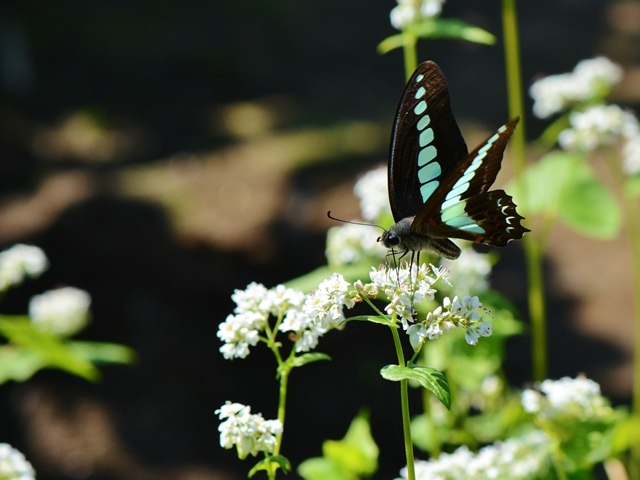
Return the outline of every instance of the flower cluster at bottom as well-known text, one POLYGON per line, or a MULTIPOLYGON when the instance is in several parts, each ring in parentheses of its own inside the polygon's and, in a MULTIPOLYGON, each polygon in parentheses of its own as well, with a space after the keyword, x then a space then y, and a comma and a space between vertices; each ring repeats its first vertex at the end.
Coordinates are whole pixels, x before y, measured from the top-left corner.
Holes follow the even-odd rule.
POLYGON ((227 401, 225 405, 215 412, 223 422, 219 425, 221 447, 229 449, 236 446, 239 458, 244 459, 250 454, 254 456, 261 452, 272 453, 276 445, 277 437, 284 430, 280 420, 265 420, 261 414, 251 414, 251 407, 227 401))
MULTIPOLYGON (((534 431, 527 434, 484 447, 477 453, 473 453, 465 446, 459 448, 451 454, 442 454, 437 459, 428 461, 417 461, 415 465, 416 480, 456 480, 466 478, 472 478, 478 480, 502 479, 519 480, 527 480, 541 478, 540 474, 547 468, 548 455, 551 441, 543 432, 534 431)), ((406 467, 401 473, 399 480, 407 478, 406 467)))
POLYGON ((0 479, 5 480, 35 480, 35 472, 31 464, 29 463, 21 452, 15 449, 11 445, 4 443, 0 443, 0 479))

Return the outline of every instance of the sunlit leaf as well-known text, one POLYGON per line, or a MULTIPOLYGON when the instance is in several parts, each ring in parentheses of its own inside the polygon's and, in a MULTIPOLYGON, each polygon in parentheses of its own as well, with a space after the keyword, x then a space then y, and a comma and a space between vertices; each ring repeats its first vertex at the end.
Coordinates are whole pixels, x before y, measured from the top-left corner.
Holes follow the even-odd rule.
POLYGON ((402 367, 398 365, 388 365, 382 368, 380 373, 383 378, 393 381, 411 380, 416 382, 433 393, 448 410, 451 406, 451 398, 448 384, 445 376, 440 372, 432 368, 411 364, 408 366, 402 367))
POLYGON ((291 471, 291 465, 288 459, 280 454, 275 456, 270 456, 260 461, 249 471, 248 476, 250 478, 258 472, 262 470, 269 470, 274 465, 282 469, 285 474, 291 471))

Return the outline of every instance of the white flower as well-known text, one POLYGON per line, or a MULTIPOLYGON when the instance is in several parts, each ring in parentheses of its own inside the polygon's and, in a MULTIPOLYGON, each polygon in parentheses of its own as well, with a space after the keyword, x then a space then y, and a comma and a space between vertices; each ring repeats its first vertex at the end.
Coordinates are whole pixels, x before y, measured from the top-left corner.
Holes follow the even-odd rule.
MULTIPOLYGON (((529 433, 484 447, 476 454, 472 453, 466 446, 462 446, 450 454, 443 453, 438 458, 427 461, 415 461, 416 480, 454 480, 463 479, 486 480, 500 479, 521 480, 530 480, 547 477, 549 462, 550 439, 543 433, 539 431, 529 433)), ((406 468, 401 471, 401 476, 398 480, 407 479, 407 473, 406 468)))
POLYGON ((599 147, 613 145, 621 138, 634 138, 640 133, 640 127, 635 115, 622 109, 616 105, 595 105, 581 112, 573 112, 569 117, 571 128, 565 130, 560 133, 558 140, 561 147, 569 150, 592 151, 599 147))
POLYGON ((622 168, 625 174, 630 175, 634 175, 640 172, 640 134, 627 140, 622 149, 622 168))
POLYGON ((26 459, 22 453, 6 443, 0 443, 0 479, 5 480, 35 480, 35 472, 31 464, 26 459))
POLYGON ((366 225, 344 224, 346 225, 331 227, 327 233, 327 240, 326 255, 329 265, 343 265, 356 263, 366 258, 372 258, 384 259, 387 251, 377 239, 380 236, 377 227, 366 225))
POLYGON ((367 172, 359 178, 354 187, 354 193, 359 198, 361 211, 363 219, 369 222, 378 222, 381 217, 385 215, 391 215, 388 192, 387 166, 382 166, 367 172))
POLYGON ((261 414, 251 414, 251 407, 240 404, 228 402, 215 412, 223 422, 219 425, 221 447, 229 449, 236 445, 239 458, 244 459, 250 454, 254 456, 260 452, 273 453, 278 437, 284 429, 280 420, 265 420, 261 414))
POLYGON ((335 273, 329 278, 320 283, 317 289, 308 295, 303 306, 303 311, 312 319, 319 324, 322 329, 327 330, 330 328, 340 328, 342 323, 345 319, 343 309, 343 307, 352 308, 355 303, 355 297, 350 294, 350 284, 346 281, 342 275, 335 273))
POLYGON ((622 69, 603 56, 581 61, 577 64, 572 73, 548 76, 533 83, 530 88, 530 94, 534 101, 533 112, 539 118, 546 118, 574 105, 604 98, 609 91, 611 86, 620 81, 622 77, 622 69))
POLYGON ((21 244, 17 244, 10 248, 0 253, 0 292, 14 285, 19 285, 27 277, 35 278, 44 272, 48 267, 48 261, 43 251, 38 247, 21 244))
POLYGON ((526 411, 537 415, 541 418, 549 420, 568 419, 596 420, 611 413, 611 409, 606 398, 601 395, 600 388, 597 383, 583 376, 579 376, 575 379, 564 377, 557 381, 545 380, 539 385, 539 391, 529 389, 522 392, 521 403, 526 411))
POLYGON ((445 0, 397 0, 398 5, 392 9, 390 16, 390 20, 393 27, 399 30, 404 29, 412 23, 419 21, 425 18, 432 18, 440 15, 443 4, 445 0))
POLYGON ((29 304, 29 315, 33 324, 41 330, 64 336, 71 336, 85 327, 89 320, 89 309, 91 301, 90 295, 86 291, 71 287, 63 287, 32 297, 29 304))

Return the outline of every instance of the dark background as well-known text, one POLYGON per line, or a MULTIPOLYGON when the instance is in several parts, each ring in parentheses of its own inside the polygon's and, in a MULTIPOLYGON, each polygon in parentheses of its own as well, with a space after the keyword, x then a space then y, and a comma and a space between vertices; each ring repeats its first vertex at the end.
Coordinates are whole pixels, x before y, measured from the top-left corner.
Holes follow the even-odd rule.
MULTIPOLYGON (((269 418, 275 417, 277 394, 273 358, 257 347, 246 360, 224 361, 218 351, 217 326, 232 310, 231 293, 255 280, 271 287, 322 265, 327 210, 339 211, 342 217, 356 216, 358 209, 350 190, 357 174, 385 160, 391 120, 404 83, 401 51, 378 56, 375 45, 393 32, 387 16, 395 1, 282 0, 275 2, 232 0, 174 2, 122 1, 0 1, 0 244, 32 243, 44 248, 52 266, 42 277, 10 292, 2 304, 3 313, 24 313, 30 296, 63 284, 86 289, 92 296, 93 323, 79 338, 123 343, 136 349, 139 361, 131 367, 105 366, 103 381, 95 386, 55 371, 42 372, 25 384, 5 384, 0 389, 0 440, 20 448, 34 465, 40 480, 88 478, 94 480, 244 478, 250 464, 219 447, 215 410, 227 400, 246 403, 269 418)), ((560 229, 553 237, 548 264, 551 378, 584 372, 602 382, 606 393, 619 402, 627 402, 630 388, 629 344, 632 311, 625 240, 607 243, 584 240, 560 229)), ((295 463, 320 454, 322 439, 341 438, 360 407, 368 405, 382 457, 379 478, 393 478, 403 463, 397 389, 376 375, 381 366, 394 360, 386 330, 350 324, 347 331, 322 338, 319 349, 332 355, 334 362, 313 364, 293 373, 283 451, 295 463)), ((536 76, 569 71, 579 60, 603 53, 623 65, 629 74, 613 96, 626 106, 638 106, 640 10, 635 2, 556 0, 519 3, 523 73, 527 87, 536 76)), ((470 145, 507 119, 502 44, 492 47, 437 40, 420 45, 420 59, 435 59, 447 75, 457 117, 470 145)), ((518 245, 504 250, 492 283, 526 311, 523 261, 518 245)), ((460 18, 501 36, 499 2, 449 1, 443 16, 460 18)), ((506 369, 515 386, 529 380, 528 339, 512 341, 506 369)), ((528 117, 528 137, 535 138, 546 124, 528 117)))

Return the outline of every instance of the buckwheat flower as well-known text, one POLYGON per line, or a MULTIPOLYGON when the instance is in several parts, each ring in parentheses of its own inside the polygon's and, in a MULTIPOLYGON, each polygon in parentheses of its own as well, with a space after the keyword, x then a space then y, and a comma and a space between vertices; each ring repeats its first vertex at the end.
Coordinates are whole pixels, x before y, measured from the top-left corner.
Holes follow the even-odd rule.
MULTIPOLYGON (((547 477, 549 465, 549 451, 551 447, 551 441, 545 434, 539 431, 534 431, 527 434, 483 447, 478 453, 473 453, 465 446, 460 447, 451 454, 443 453, 438 458, 427 461, 417 460, 415 464, 416 479, 421 480, 453 480, 464 479, 485 480, 501 479, 520 480, 530 480, 547 477)), ((407 472, 405 467, 401 472, 401 476, 398 480, 407 479, 407 472)))
POLYGON ((601 395, 600 388, 597 383, 583 376, 579 376, 575 379, 564 377, 557 381, 546 380, 541 383, 538 390, 527 389, 522 393, 521 400, 523 407, 527 412, 535 414, 541 419, 550 420, 568 419, 585 420, 596 420, 610 414, 612 410, 606 398, 601 395))
POLYGON ((329 265, 344 265, 357 263, 363 259, 372 258, 384 259, 387 251, 380 242, 376 240, 379 235, 379 231, 375 226, 346 224, 330 228, 327 234, 327 240, 326 255, 329 265))
POLYGON ((634 175, 640 173, 640 135, 636 135, 626 141, 622 149, 621 155, 622 157, 622 168, 624 173, 628 175, 634 175))
POLYGON ((620 138, 631 138, 637 136, 640 132, 640 127, 635 115, 622 109, 616 105, 595 105, 581 112, 572 112, 569 118, 571 128, 565 130, 560 133, 558 140, 561 147, 568 150, 591 151, 602 146, 613 146, 620 138))
POLYGON ((35 471, 30 463, 26 459, 22 453, 6 443, 0 443, 0 479, 5 480, 35 480, 35 471))
POLYGON ((71 336, 85 327, 89 320, 90 314, 89 309, 91 301, 90 295, 86 291, 71 287, 63 287, 32 297, 29 304, 29 315, 32 323, 41 330, 63 336, 71 336))
POLYGON ((346 281, 342 275, 335 273, 328 279, 321 282, 317 289, 306 297, 303 307, 303 311, 314 321, 319 323, 322 329, 339 328, 345 319, 343 308, 345 306, 350 309, 355 305, 356 296, 350 292, 350 284, 346 281))
POLYGON ((530 88, 530 94, 534 101, 533 112, 539 118, 547 118, 570 107, 602 99, 607 95, 612 85, 620 81, 622 77, 622 69, 617 65, 604 57, 597 57, 579 62, 571 73, 547 76, 533 83, 530 88))
POLYGON ((35 278, 42 274, 48 267, 48 261, 43 251, 38 247, 21 244, 17 244, 12 247, 4 251, 0 252, 0 292, 5 290, 12 286, 21 284, 26 277, 35 278))
POLYGON ((579 84, 586 84, 593 97, 604 97, 609 91, 611 86, 619 82, 623 76, 623 72, 622 68, 605 57, 601 56, 580 61, 575 67, 573 71, 573 75, 579 84))
POLYGON ((441 12, 442 6, 445 0, 397 0, 398 5, 391 10, 390 17, 391 23, 394 28, 401 30, 413 23, 426 18, 430 18, 439 16, 441 12))
POLYGON ((369 222, 377 222, 384 215, 391 215, 388 193, 388 189, 387 166, 382 166, 369 171, 360 177, 357 181, 354 187, 354 193, 359 198, 361 211, 363 219, 369 222))
POLYGON ((237 313, 241 313, 249 311, 255 311, 260 310, 260 305, 265 299, 268 291, 265 286, 252 281, 245 290, 235 290, 231 297, 236 304, 236 308, 233 310, 237 313))
POLYGON ((283 427, 280 420, 265 420, 261 414, 251 414, 251 407, 240 404, 228 402, 215 412, 223 422, 219 425, 220 437, 220 443, 222 447, 228 449, 236 447, 240 459, 244 459, 250 454, 254 456, 261 452, 272 453, 277 443, 277 436, 282 433, 283 427))
POLYGON ((276 317, 286 312, 291 309, 300 309, 304 302, 305 297, 304 293, 296 289, 288 288, 283 285, 278 285, 275 287, 267 290, 262 301, 259 306, 259 311, 265 311, 276 317))
POLYGON ((228 315, 224 322, 219 325, 217 335, 225 344, 219 349, 225 359, 246 358, 250 352, 249 347, 257 345, 260 339, 260 333, 266 328, 271 309, 272 310, 283 306, 278 302, 290 302, 295 296, 285 289, 276 287, 269 297, 269 291, 261 284, 253 282, 244 290, 235 290, 232 298, 236 304, 233 314, 228 315))

